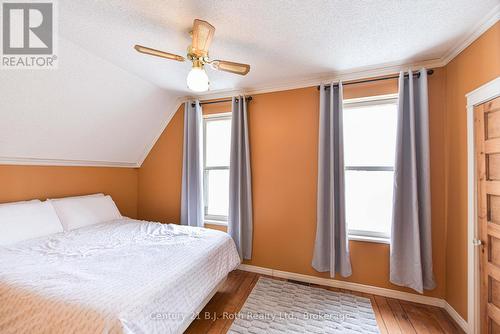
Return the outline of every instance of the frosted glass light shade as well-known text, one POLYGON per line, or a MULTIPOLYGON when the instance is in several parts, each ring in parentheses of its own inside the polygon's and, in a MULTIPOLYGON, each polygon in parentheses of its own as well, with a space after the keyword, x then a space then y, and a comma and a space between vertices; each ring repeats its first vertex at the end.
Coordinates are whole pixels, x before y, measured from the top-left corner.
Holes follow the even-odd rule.
POLYGON ((187 82, 188 88, 195 92, 203 92, 208 90, 209 86, 209 79, 204 69, 203 68, 193 67, 189 73, 187 77, 187 82))

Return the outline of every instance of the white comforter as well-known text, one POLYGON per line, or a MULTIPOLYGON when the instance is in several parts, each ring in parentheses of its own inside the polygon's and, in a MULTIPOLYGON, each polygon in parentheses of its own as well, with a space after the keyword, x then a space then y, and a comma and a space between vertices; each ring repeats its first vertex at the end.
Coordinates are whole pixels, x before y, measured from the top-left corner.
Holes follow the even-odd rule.
POLYGON ((123 219, 16 244, 10 247, 0 247, 0 333, 176 333, 222 279, 239 264, 240 260, 233 241, 227 234, 212 230, 123 219))

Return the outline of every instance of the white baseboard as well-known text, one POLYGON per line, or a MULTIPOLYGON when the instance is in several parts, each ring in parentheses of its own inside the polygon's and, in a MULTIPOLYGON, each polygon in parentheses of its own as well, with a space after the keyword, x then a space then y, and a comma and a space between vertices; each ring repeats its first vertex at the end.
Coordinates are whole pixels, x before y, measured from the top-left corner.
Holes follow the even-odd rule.
POLYGON ((261 267, 250 265, 244 264, 240 264, 238 267, 239 270, 261 274, 265 275, 274 276, 273 273, 273 269, 272 269, 261 267))
POLYGON ((467 322, 443 299, 394 290, 356 283, 341 281, 329 278, 324 278, 301 274, 277 270, 245 264, 241 264, 237 269, 241 270, 276 277, 327 286, 366 293, 418 303, 440 307, 444 309, 467 334, 469 331, 467 322))
POLYGON ((465 333, 469 333, 470 331, 468 323, 464 320, 454 308, 444 300, 443 299, 444 305, 443 309, 444 308, 447 312, 462 329, 465 333))

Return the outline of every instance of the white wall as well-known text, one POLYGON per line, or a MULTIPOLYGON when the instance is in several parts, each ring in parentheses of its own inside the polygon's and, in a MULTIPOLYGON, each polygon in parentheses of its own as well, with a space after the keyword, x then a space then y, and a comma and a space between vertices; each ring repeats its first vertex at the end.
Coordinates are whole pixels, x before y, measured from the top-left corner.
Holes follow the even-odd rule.
POLYGON ((0 163, 18 162, 29 163, 104 165, 135 166, 140 163, 166 122, 177 106, 176 98, 164 90, 88 52, 64 38, 59 38, 59 68, 54 70, 0 70, 0 163))

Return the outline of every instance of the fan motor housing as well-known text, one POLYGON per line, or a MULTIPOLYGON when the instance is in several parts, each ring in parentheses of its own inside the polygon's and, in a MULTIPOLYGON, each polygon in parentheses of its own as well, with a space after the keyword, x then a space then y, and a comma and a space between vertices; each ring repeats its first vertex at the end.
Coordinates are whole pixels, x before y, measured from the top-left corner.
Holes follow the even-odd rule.
POLYGON ((208 52, 203 52, 199 50, 194 49, 191 45, 188 49, 187 54, 187 58, 193 63, 193 67, 203 67, 203 65, 210 62, 208 54, 208 52))

